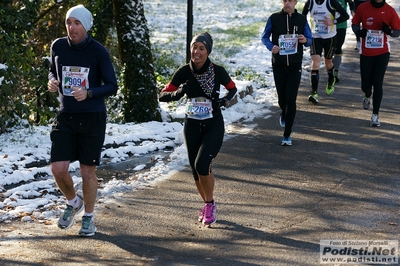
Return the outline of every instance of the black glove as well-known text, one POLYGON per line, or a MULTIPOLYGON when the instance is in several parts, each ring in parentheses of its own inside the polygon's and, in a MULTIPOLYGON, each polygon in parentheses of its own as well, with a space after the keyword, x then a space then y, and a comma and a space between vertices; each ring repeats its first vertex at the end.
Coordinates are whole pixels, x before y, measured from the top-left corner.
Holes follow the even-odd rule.
POLYGON ((218 106, 220 107, 224 106, 222 107, 226 107, 228 102, 229 101, 225 98, 221 98, 217 100, 218 106))
POLYGON ((356 35, 362 38, 365 38, 367 34, 367 29, 363 28, 363 29, 358 30, 356 35))
POLYGON ((392 29, 384 22, 382 22, 382 31, 386 34, 390 36, 391 36, 392 32, 392 29))
POLYGON ((187 93, 189 89, 188 81, 189 83, 188 79, 183 85, 182 83, 181 90, 182 93, 187 93))

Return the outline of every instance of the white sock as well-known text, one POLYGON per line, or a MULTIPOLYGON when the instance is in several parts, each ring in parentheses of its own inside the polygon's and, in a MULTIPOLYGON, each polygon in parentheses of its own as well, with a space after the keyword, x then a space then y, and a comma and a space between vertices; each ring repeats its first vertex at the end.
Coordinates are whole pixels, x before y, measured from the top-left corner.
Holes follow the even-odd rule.
POLYGON ((88 213, 85 211, 83 216, 87 216, 91 217, 92 221, 94 221, 94 212, 88 213))
POLYGON ((76 195, 72 200, 68 200, 68 205, 70 205, 74 208, 78 208, 80 206, 81 202, 80 198, 76 195))

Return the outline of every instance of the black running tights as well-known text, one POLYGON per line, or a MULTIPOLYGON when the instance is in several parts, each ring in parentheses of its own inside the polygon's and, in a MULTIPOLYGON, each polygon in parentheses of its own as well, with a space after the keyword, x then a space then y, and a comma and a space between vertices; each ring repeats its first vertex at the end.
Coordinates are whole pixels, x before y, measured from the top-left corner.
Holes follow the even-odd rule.
POLYGON ((301 64, 295 64, 297 65, 287 67, 273 66, 274 79, 277 92, 278 96, 278 102, 280 109, 281 107, 283 117, 285 121, 284 137, 289 137, 292 131, 292 127, 296 113, 296 100, 298 92, 300 82, 301 78, 301 64))
POLYGON ((376 56, 368 56, 360 55, 360 61, 361 83, 361 88, 367 98, 372 95, 373 110, 373 114, 379 114, 379 111, 383 95, 383 81, 390 57, 390 53, 387 53, 376 56))

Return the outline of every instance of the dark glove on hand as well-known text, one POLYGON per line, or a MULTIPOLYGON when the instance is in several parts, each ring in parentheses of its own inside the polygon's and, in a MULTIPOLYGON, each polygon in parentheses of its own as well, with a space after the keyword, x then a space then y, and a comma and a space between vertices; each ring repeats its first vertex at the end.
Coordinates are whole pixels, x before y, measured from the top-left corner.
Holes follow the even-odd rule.
POLYGON ((384 22, 382 22, 382 31, 386 34, 390 36, 391 36, 392 32, 392 29, 384 22))
POLYGON ((229 101, 225 98, 221 98, 217 100, 218 106, 220 107, 224 106, 222 107, 226 107, 228 102, 229 101))
POLYGON ((189 86, 188 83, 190 81, 187 80, 183 85, 182 83, 181 90, 183 93, 187 93, 189 88, 187 87, 189 86))
POLYGON ((357 36, 362 37, 360 38, 365 38, 367 34, 367 29, 364 28, 357 31, 357 36))

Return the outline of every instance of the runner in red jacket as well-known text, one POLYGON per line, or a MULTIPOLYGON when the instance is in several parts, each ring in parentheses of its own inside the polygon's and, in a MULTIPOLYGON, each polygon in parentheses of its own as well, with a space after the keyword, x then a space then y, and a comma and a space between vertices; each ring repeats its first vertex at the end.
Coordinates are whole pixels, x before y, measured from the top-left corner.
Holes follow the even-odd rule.
POLYGON ((363 101, 363 108, 367 110, 369 108, 372 96, 373 105, 373 109, 370 126, 380 126, 379 115, 379 111, 383 94, 383 80, 389 60, 390 54, 390 48, 388 36, 395 37, 400 37, 400 20, 398 15, 394 8, 389 5, 383 0, 371 0, 360 5, 357 10, 352 20, 352 28, 355 34, 361 38, 360 55, 361 88, 365 95, 363 101), (361 23, 362 28, 359 27, 361 23))

